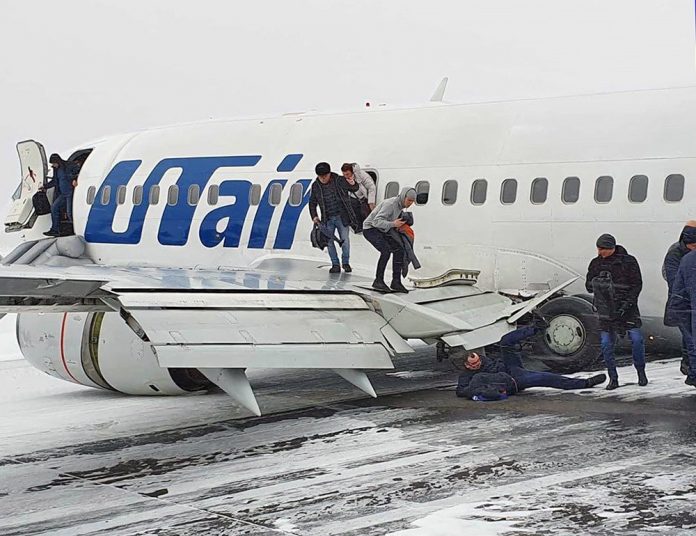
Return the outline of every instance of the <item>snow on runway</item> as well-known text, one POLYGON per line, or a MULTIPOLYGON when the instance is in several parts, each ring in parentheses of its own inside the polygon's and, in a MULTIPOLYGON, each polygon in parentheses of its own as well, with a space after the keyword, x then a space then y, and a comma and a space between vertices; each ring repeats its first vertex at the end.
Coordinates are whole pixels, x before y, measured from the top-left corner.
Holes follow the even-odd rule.
MULTIPOLYGON (((599 388, 575 394, 536 389, 501 403, 478 403, 456 399, 449 386, 457 373, 434 364, 431 354, 425 350, 402 362, 395 372, 371 375, 381 398, 365 399, 333 374, 285 373, 270 375, 259 370, 252 379, 266 416, 251 419, 222 394, 173 398, 133 398, 84 389, 51 379, 18 362, 0 363, 0 399, 3 415, 0 444, 0 535, 109 535, 279 534, 326 535, 394 534, 400 536, 569 534, 693 535, 696 530, 696 433, 693 416, 696 405, 696 389, 685 387, 676 361, 650 363, 648 368, 652 382, 646 389, 629 384, 610 394, 599 388)), ((632 370, 621 370, 623 380, 634 382, 632 370)))

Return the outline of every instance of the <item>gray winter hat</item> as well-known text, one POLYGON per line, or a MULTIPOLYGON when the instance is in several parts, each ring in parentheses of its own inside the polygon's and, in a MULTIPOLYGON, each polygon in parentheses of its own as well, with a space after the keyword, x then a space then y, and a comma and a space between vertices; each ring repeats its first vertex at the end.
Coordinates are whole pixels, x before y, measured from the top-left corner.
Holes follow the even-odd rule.
POLYGON ((596 245, 597 248, 606 249, 614 249, 616 246, 616 239, 612 235, 605 233, 600 236, 597 240, 596 245))

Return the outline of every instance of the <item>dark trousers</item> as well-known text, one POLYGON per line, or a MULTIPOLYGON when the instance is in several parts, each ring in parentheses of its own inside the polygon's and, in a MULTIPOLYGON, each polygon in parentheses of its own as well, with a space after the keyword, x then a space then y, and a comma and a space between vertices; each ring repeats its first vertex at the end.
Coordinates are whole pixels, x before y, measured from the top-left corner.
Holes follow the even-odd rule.
POLYGON ((369 228, 363 230, 363 235, 380 253, 376 271, 376 279, 384 281, 384 273, 389 260, 390 255, 393 255, 392 264, 393 280, 400 281, 402 272, 404 252, 403 246, 386 233, 374 228, 369 228))
POLYGON ((59 232, 60 228, 62 210, 65 209, 67 212, 68 218, 72 223, 72 194, 68 195, 65 195, 61 193, 54 200, 51 209, 52 222, 51 231, 59 232))
POLYGON ((587 382, 585 379, 573 378, 554 373, 533 371, 525 369, 522 362, 522 353, 513 346, 504 345, 501 340, 501 353, 503 361, 510 374, 516 382, 519 391, 533 387, 547 387, 565 390, 570 390, 583 389, 587 387, 587 382))
POLYGON ((691 377, 696 378, 696 342, 691 331, 690 326, 680 326, 683 338, 683 343, 687 346, 688 356, 687 363, 688 361, 688 376, 691 377))

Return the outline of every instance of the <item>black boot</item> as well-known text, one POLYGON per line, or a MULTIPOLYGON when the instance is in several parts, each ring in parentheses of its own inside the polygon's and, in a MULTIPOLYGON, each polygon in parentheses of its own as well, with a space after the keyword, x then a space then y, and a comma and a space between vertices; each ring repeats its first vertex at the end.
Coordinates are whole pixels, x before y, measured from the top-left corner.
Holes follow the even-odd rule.
POLYGON ((407 290, 399 279, 393 279, 391 283, 391 289, 393 292, 404 293, 409 293, 408 288, 407 290))
POLYGON ((682 358, 680 365, 680 371, 683 375, 688 376, 689 372, 689 363, 688 359, 682 358))
POLYGON ((607 378, 606 374, 601 373, 603 374, 599 374, 592 376, 586 380, 588 389, 589 388, 591 388, 597 385, 601 384, 605 382, 607 378))
POLYGON ((334 274, 339 273, 341 272, 341 268, 340 265, 334 265, 330 268, 329 273, 334 274))
POLYGON ((383 279, 379 278, 375 279, 372 285, 372 288, 377 291, 383 293, 390 293, 391 289, 387 286, 383 279))
POLYGON ((344 272, 349 273, 353 272, 352 271, 352 268, 349 263, 348 265, 347 263, 342 265, 344 272))
POLYGON ((613 390, 618 388, 619 386, 618 379, 613 378, 612 377, 606 387, 606 390, 613 390))
POLYGON ((687 376, 686 381, 685 379, 685 384, 688 385, 695 387, 696 387, 696 377, 692 376, 687 376))
POLYGON ((645 369, 637 369, 638 379, 638 385, 641 386, 646 386, 648 383, 648 379, 645 372, 645 369))

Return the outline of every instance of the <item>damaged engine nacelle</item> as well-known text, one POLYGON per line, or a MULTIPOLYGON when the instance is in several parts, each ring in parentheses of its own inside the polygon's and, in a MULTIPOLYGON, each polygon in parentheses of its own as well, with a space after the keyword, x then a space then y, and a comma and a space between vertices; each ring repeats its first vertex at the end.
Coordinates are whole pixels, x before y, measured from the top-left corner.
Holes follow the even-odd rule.
POLYGON ((17 315, 17 338, 22 354, 34 367, 55 377, 82 385, 136 395, 178 395, 207 388, 211 383, 195 369, 169 369, 160 367, 151 346, 137 337, 117 313, 96 312, 92 313, 22 313, 17 315))

